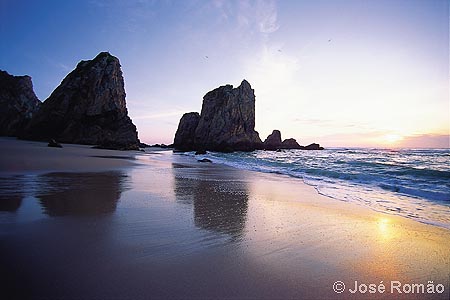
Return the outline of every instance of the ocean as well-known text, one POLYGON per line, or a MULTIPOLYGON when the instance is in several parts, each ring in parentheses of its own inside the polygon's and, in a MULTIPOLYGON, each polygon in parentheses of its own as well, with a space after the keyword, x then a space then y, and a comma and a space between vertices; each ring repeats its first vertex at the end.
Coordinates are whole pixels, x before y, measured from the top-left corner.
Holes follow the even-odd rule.
POLYGON ((242 152, 234 153, 219 153, 211 152, 200 157, 208 158, 214 162, 244 169, 262 172, 282 174, 299 178, 309 185, 313 186, 320 194, 341 201, 352 202, 369 207, 374 210, 402 216, 426 223, 444 227, 450 229, 450 149, 401 149, 397 150, 385 149, 351 148, 332 148, 321 151, 285 150, 280 152, 270 151, 258 151, 247 153, 242 152))

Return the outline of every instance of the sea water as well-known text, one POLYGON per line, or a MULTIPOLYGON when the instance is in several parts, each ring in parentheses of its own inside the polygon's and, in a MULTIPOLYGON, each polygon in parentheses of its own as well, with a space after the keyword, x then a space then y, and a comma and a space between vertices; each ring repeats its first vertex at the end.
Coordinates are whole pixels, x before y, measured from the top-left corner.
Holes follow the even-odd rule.
POLYGON ((402 149, 398 150, 361 148, 355 149, 334 148, 320 151, 284 150, 280 152, 272 151, 263 151, 228 153, 219 153, 211 152, 204 156, 215 162, 221 163, 239 168, 263 172, 284 174, 302 179, 306 184, 314 186, 319 193, 337 200, 358 203, 369 207, 375 210, 404 216, 422 222, 450 228, 450 149, 402 149))

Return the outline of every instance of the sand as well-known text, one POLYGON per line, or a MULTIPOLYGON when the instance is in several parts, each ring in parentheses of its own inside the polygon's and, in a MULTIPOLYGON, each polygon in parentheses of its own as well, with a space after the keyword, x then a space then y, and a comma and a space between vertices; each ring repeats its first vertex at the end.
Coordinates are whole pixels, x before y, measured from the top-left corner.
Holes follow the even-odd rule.
POLYGON ((133 161, 138 151, 121 151, 98 149, 93 149, 92 146, 85 145, 63 144, 63 148, 56 148, 48 147, 46 143, 41 142, 17 140, 16 138, 0 138, 0 173, 11 174, 59 172, 81 172, 104 171, 117 169, 133 165, 133 161))
POLYGON ((61 149, 48 148, 42 143, 1 139, 0 214, 0 260, 4 281, 2 291, 16 298, 97 299, 400 299, 448 299, 450 271, 450 231, 397 216, 376 212, 365 207, 324 197, 300 180, 280 175, 244 171, 216 164, 200 163, 191 157, 155 149, 147 153, 100 150, 78 145, 66 145, 61 149), (444 286, 444 293, 406 293, 411 284, 427 284, 444 286), (364 285, 379 284, 382 280, 386 292, 364 293, 364 285), (347 286, 342 293, 333 292, 333 285, 338 280, 347 286), (360 292, 351 293, 356 281, 362 284, 360 292))

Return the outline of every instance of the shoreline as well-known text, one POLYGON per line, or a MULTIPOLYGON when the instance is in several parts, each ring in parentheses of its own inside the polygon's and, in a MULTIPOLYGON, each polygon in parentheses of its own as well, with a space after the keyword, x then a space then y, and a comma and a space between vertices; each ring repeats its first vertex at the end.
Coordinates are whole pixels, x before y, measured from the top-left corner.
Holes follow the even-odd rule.
MULTIPOLYGON (((283 175, 299 180, 303 183, 314 188, 319 194, 340 202, 349 202, 366 207, 372 210, 390 215, 396 215, 425 224, 450 229, 450 218, 448 214, 448 195, 443 187, 445 177, 438 178, 434 183, 437 188, 423 185, 424 179, 417 180, 417 188, 412 186, 408 183, 404 184, 402 180, 411 181, 411 175, 405 179, 390 174, 391 170, 384 170, 386 176, 380 171, 373 171, 369 169, 347 169, 339 171, 340 164, 336 164, 330 160, 331 167, 325 166, 323 162, 319 162, 319 166, 311 164, 316 155, 302 155, 302 151, 285 154, 278 161, 278 154, 273 155, 262 152, 257 152, 250 155, 245 154, 227 155, 213 152, 201 156, 220 164, 241 169, 276 175, 283 175), (286 155, 294 160, 303 159, 308 160, 304 163, 300 162, 291 164, 286 162, 286 155), (429 194, 424 194, 423 189, 429 194), (321 167, 325 168, 319 171, 321 167)), ((334 151, 343 151, 333 148, 333 152, 326 154, 317 153, 317 159, 321 160, 325 156, 334 155, 334 151)), ((378 156, 382 155, 385 151, 377 149, 378 156)), ((359 149, 364 153, 373 149, 359 149)), ((364 160, 364 164, 374 164, 373 159, 371 163, 364 160)), ((442 174, 433 176, 447 176, 443 170, 442 174)), ((429 172, 441 172, 441 170, 432 170, 429 172)), ((418 171, 414 169, 410 172, 418 171)), ((433 182, 432 177, 429 182, 433 182)))
MULTIPOLYGON (((446 286, 444 294, 419 295, 427 299, 447 299, 449 294, 450 233, 448 229, 425 224, 399 216, 382 213, 354 203, 338 201, 319 194, 313 187, 286 175, 264 173, 239 169, 218 164, 201 163, 191 158, 162 151, 158 152, 129 154, 135 160, 91 157, 93 151, 97 157, 107 150, 87 149, 76 146, 61 148, 73 159, 66 167, 76 164, 78 168, 70 173, 40 173, 36 176, 5 176, 12 180, 7 184, 26 191, 18 196, 19 205, 13 210, 0 212, 0 263, 5 266, 4 272, 10 275, 8 285, 12 293, 29 293, 33 297, 60 298, 69 295, 76 298, 97 298, 110 299, 117 297, 129 299, 162 298, 249 298, 253 299, 296 298, 415 299, 418 295, 394 293, 376 294, 349 293, 337 294, 332 289, 334 281, 342 281, 351 289, 356 281, 365 284, 399 281, 404 284, 433 282, 446 286), (97 160, 104 162, 96 172, 85 173, 99 165, 97 160), (22 245, 34 245, 31 249, 22 245)), ((29 158, 34 160, 45 152, 56 153, 53 149, 33 144, 27 150, 42 149, 29 158)), ((36 173, 39 165, 25 165, 36 173)), ((129 155, 119 151, 121 157, 129 155)))
MULTIPOLYGON (((56 148, 48 147, 46 142, 23 140, 12 137, 0 137, 0 176, 32 174, 36 175, 50 173, 96 173, 112 171, 124 171, 130 168, 148 165, 161 165, 162 161, 157 159, 153 155, 170 151, 169 149, 154 147, 146 147, 146 152, 130 150, 126 151, 94 148, 90 145, 72 144, 62 144, 64 148, 56 148), (21 150, 25 151, 30 150, 27 146, 32 147, 33 153, 29 152, 24 154, 21 150), (39 161, 35 159, 34 155, 39 156, 39 161)), ((398 214, 382 211, 357 202, 344 201, 321 193, 316 186, 307 183, 301 178, 285 174, 267 172, 236 167, 219 161, 213 163, 211 167, 223 167, 272 177, 278 177, 290 181, 294 184, 300 182, 311 189, 308 193, 313 193, 325 199, 345 205, 356 206, 372 212, 401 218, 421 224, 444 229, 450 232, 450 228, 438 224, 430 223, 398 214)), ((183 162, 199 166, 197 160, 205 155, 192 156, 181 153, 171 153, 170 155, 181 156, 188 159, 192 159, 192 162, 183 162)))

